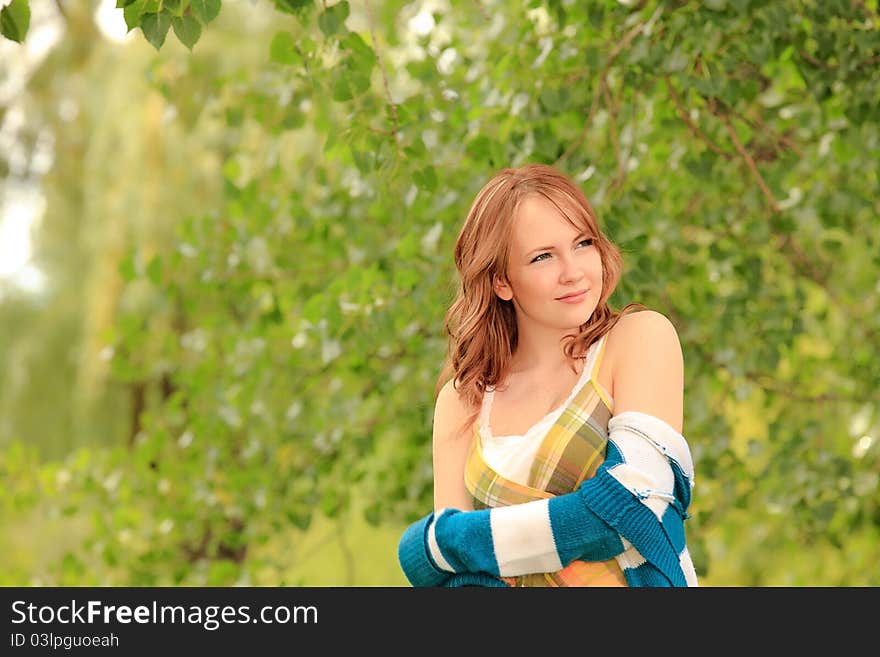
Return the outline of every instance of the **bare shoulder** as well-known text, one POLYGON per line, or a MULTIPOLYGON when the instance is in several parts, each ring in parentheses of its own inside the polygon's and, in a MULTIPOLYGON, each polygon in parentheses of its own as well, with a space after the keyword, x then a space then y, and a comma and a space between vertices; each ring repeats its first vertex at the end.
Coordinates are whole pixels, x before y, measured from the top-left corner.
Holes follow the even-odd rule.
POLYGON ((671 347, 675 346, 680 350, 680 344, 677 331, 671 320, 661 313, 654 310, 645 310, 626 314, 621 317, 609 335, 609 343, 613 340, 616 345, 621 343, 630 347, 635 343, 646 343, 645 348, 671 347))
POLYGON ((472 412, 453 384, 452 378, 442 386, 435 403, 434 418, 434 427, 435 441, 438 437, 445 438, 455 437, 449 433, 456 433, 453 428, 462 424, 472 412))
POLYGON ((627 411, 639 411, 659 417, 678 431, 682 432, 683 414, 683 355, 677 330, 671 321, 663 314, 653 310, 646 310, 628 314, 620 318, 610 333, 608 339, 613 385, 614 415, 627 411))

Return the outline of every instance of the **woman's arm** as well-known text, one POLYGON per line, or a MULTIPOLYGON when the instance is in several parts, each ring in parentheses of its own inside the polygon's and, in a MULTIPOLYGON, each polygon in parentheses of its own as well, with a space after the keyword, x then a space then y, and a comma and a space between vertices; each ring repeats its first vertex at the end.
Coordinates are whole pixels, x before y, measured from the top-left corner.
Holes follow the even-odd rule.
POLYGON ((628 314, 622 317, 609 335, 608 350, 614 350, 610 361, 611 369, 614 416, 630 410, 652 415, 664 421, 676 431, 681 433, 683 424, 683 400, 684 376, 683 357, 679 337, 673 324, 661 313, 649 310, 628 314))
POLYGON ((617 532, 603 521, 584 504, 580 491, 565 495, 516 505, 474 511, 462 511, 455 509, 442 509, 424 516, 406 529, 398 545, 398 556, 401 567, 412 586, 444 586, 452 575, 458 573, 484 573, 497 577, 556 571, 578 558, 593 561, 607 560, 623 552, 625 548, 617 532))
POLYGON ((451 379, 441 389, 435 403, 432 443, 433 461, 434 509, 453 508, 470 511, 473 507, 464 483, 464 474, 467 456, 472 436, 466 429, 462 430, 465 421, 471 413, 458 394, 451 379))
MULTIPOLYGON (((472 435, 468 430, 470 424, 465 421, 474 413, 462 402, 450 379, 441 389, 436 400, 433 421, 433 493, 435 509, 453 508, 468 511, 473 509, 472 502, 464 484, 464 472, 472 435)), ((424 541, 424 521, 434 516, 429 516, 412 525, 400 542, 401 564, 408 563, 404 571, 415 586, 438 586, 455 587, 468 586, 503 587, 507 585, 497 577, 481 572, 442 573, 433 566, 431 558, 426 551, 427 545, 424 541), (407 559, 407 551, 414 551, 413 556, 407 559)))

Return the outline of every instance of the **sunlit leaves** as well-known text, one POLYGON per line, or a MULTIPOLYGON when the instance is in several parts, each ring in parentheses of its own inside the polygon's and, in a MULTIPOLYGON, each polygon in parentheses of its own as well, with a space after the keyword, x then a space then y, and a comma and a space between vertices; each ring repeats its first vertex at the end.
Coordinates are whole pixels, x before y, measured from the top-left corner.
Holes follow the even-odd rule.
POLYGON ((372 48, 368 45, 358 33, 354 32, 349 32, 340 38, 340 46, 350 53, 347 60, 351 69, 368 77, 377 60, 376 55, 372 48))
POLYGON ((419 187, 429 192, 435 191, 437 186, 437 176, 433 167, 429 166, 423 169, 414 171, 413 174, 413 180, 419 187))
POLYGON ((141 20, 141 28, 146 39, 158 50, 160 49, 165 40, 168 31, 171 26, 172 18, 171 12, 167 11, 145 14, 141 20))
POLYGON ((367 90, 370 85, 370 78, 357 70, 353 70, 347 66, 343 66, 337 69, 332 88, 332 98, 337 101, 342 102, 348 101, 367 90))
MULTIPOLYGON (((145 6, 148 0, 133 0, 124 5, 123 14, 128 31, 130 31, 140 26, 145 6)), ((120 6, 117 3, 117 8, 120 6)))
POLYGON ((206 25, 215 19, 220 12, 221 4, 221 0, 191 0, 190 6, 193 16, 204 25, 206 25))
POLYGON ((294 65, 302 62, 302 56, 298 51, 293 36, 288 32, 277 32, 271 42, 269 52, 271 61, 281 64, 294 65))
POLYGON ((321 31, 327 36, 331 36, 345 30, 344 23, 350 12, 349 3, 345 0, 339 2, 326 8, 318 17, 318 24, 321 31))
POLYGON ((312 8, 314 5, 314 0, 274 0, 276 8, 280 11, 297 15, 300 15, 312 8))
POLYGON ((0 11, 0 32, 6 38, 22 44, 27 33, 30 21, 30 10, 28 0, 12 0, 12 2, 4 7, 0 11))
POLYGON ((188 0, 162 0, 162 6, 163 10, 167 10, 172 16, 181 17, 188 4, 188 0))
POLYGON ((184 16, 180 17, 176 16, 172 19, 173 30, 180 41, 191 50, 201 35, 201 26, 199 22, 191 16, 184 16))
POLYGON ((147 41, 158 50, 164 45, 169 29, 173 27, 173 31, 182 44, 191 50, 202 35, 202 26, 206 25, 216 18, 221 8, 221 0, 177 0, 161 2, 157 0, 119 0, 116 8, 122 8, 125 21, 129 31, 140 27, 147 41))

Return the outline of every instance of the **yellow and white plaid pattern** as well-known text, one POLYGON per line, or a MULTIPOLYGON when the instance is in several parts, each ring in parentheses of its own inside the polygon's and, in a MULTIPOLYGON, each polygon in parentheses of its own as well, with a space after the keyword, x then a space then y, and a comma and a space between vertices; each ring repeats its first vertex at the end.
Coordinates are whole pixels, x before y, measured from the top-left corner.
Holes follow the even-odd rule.
MULTIPOLYGON (((544 436, 530 471, 527 485, 511 481, 492 469, 483 457, 478 421, 474 425, 474 435, 465 468, 465 485, 472 498, 474 509, 492 508, 544 499, 572 492, 584 481, 593 475, 604 459, 611 410, 596 381, 600 358, 597 358, 590 379, 570 402, 544 436)), ((559 571, 504 578, 510 586, 627 586, 622 570, 615 559, 602 562, 575 561, 559 571)))

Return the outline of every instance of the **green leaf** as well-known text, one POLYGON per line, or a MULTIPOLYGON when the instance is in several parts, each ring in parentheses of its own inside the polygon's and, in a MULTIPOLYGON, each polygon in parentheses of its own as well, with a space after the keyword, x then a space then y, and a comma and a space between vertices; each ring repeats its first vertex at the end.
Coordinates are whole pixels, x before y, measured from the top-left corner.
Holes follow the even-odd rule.
POLYGON ((469 156, 473 159, 479 161, 483 161, 489 159, 491 151, 491 144, 489 138, 485 135, 479 135, 466 144, 465 149, 469 156))
POLYGON ((359 95, 369 89, 370 85, 370 78, 358 71, 349 71, 347 75, 348 80, 354 95, 359 95))
POLYGON ((134 280, 137 276, 136 266, 135 265, 134 254, 130 253, 120 262, 118 271, 124 280, 128 282, 134 280))
POLYGON ((689 59, 685 53, 679 47, 671 53, 666 58, 663 64, 663 71, 671 73, 682 71, 686 68, 689 63, 689 59))
POLYGON ((296 528, 304 531, 308 529, 311 523, 311 514, 307 511, 288 511, 287 514, 288 518, 296 528))
POLYGON ((421 273, 413 269, 395 269, 393 276, 393 284, 396 289, 405 291, 414 289, 422 278, 421 273))
POLYGON ((639 253, 643 250, 648 241, 649 237, 647 234, 642 234, 633 237, 619 245, 624 252, 635 254, 639 253))
POLYGON ((0 11, 0 32, 8 39, 21 43, 23 42, 29 28, 30 12, 28 0, 12 0, 12 2, 0 11))
POLYGON ((130 5, 136 1, 137 0, 117 0, 116 4, 116 8, 118 9, 120 8, 124 8, 130 5))
POLYGON ((361 173, 369 173, 373 168, 373 163, 371 160, 370 153, 360 144, 349 144, 349 149, 356 166, 361 173))
POLYGON ((437 178, 436 173, 433 167, 429 166, 421 170, 413 171, 413 179, 417 186, 428 191, 435 191, 437 184, 437 178))
POLYGON ((351 69, 363 74, 368 75, 377 61, 376 55, 371 47, 355 32, 350 32, 340 39, 340 46, 345 49, 351 51, 351 56, 348 61, 351 69))
POLYGON ((539 95, 539 101, 543 107, 548 113, 553 114, 558 113, 562 106, 561 95, 557 89, 551 88, 547 88, 539 95))
POLYGON ((244 118, 244 112, 241 108, 235 107, 229 107, 225 112, 227 124, 231 127, 241 126, 244 118))
POLYGON ((219 13, 221 6, 221 0, 192 0, 190 5, 193 14, 204 26, 213 20, 219 13))
POLYGON ((176 35, 181 42, 191 50, 200 37, 201 33, 201 26, 199 22, 191 16, 176 17, 176 15, 171 22, 176 35))
POLYGON ((171 24, 171 17, 170 13, 163 11, 162 13, 150 14, 145 15, 141 22, 141 29, 148 41, 159 51, 164 42, 171 24))
POLYGON ((147 267, 146 273, 150 280, 156 285, 161 285, 161 268, 162 270, 161 256, 155 255, 151 260, 147 267))
POLYGON ((182 16, 182 0, 163 0, 163 5, 162 3, 163 10, 167 10, 175 16, 182 16))
POLYGON ((381 522, 382 517, 381 512, 381 506, 379 502, 374 502, 363 511, 364 518, 370 526, 377 527, 381 522))
POLYGON ((331 95, 334 101, 343 102, 353 98, 353 93, 348 78, 345 74, 340 74, 334 82, 331 95))
POLYGON ((417 138, 413 139, 412 143, 404 148, 404 152, 411 157, 418 158, 424 157, 427 151, 423 140, 418 136, 417 138))
POLYGON ((327 36, 331 36, 337 32, 345 30, 344 23, 349 14, 350 10, 347 0, 342 1, 328 8, 318 16, 318 24, 322 32, 327 36))
POLYGON ((275 0, 275 4, 277 9, 286 13, 298 15, 302 13, 313 5, 313 0, 275 0))
POLYGON ((270 45, 270 59, 275 62, 281 64, 294 65, 300 63, 302 59, 296 48, 295 40, 290 32, 283 31, 275 34, 270 45))
POLYGON ((302 127, 306 121, 306 116, 295 106, 289 107, 282 120, 281 125, 286 129, 294 129, 302 127))
POLYGON ((588 14, 590 23, 593 28, 599 29, 603 25, 604 17, 605 7, 598 3, 591 3, 588 5, 588 14))
POLYGON ((134 29, 140 26, 145 7, 146 0, 134 0, 126 5, 123 10, 123 15, 129 32, 134 29))

